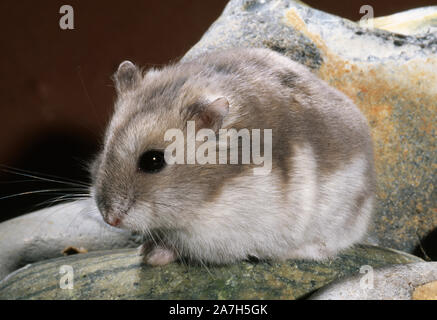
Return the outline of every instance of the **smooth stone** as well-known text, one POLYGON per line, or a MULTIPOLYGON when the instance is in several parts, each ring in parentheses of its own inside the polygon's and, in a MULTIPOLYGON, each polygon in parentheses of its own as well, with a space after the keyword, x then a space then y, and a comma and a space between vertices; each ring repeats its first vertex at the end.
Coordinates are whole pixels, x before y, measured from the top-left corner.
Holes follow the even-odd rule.
MULTIPOLYGON (((436 6, 398 14, 404 17, 403 31, 414 35, 404 35, 379 29, 362 28, 359 24, 312 8, 298 1, 286 0, 231 0, 222 14, 193 48, 189 50, 184 59, 191 59, 204 52, 216 49, 236 47, 267 47, 279 52, 309 67, 314 73, 350 97, 360 108, 367 118, 371 127, 375 148, 376 169, 378 178, 377 207, 370 233, 370 239, 380 246, 394 248, 412 253, 419 249, 420 241, 437 228, 437 198, 434 186, 437 178, 436 171, 437 147, 435 131, 437 124, 437 33, 417 33, 416 23, 421 22, 419 31, 435 27, 435 20, 427 13, 436 11, 436 6), (415 22, 408 25, 406 21, 408 17, 415 22)), ((386 17, 386 21, 395 20, 394 15, 386 17)))
MULTIPOLYGON (((411 300, 416 289, 425 283, 437 280, 437 262, 421 262, 402 265, 395 265, 373 270, 373 287, 369 285, 368 279, 364 279, 362 274, 353 276, 349 278, 336 281, 323 288, 314 294, 310 299, 319 300, 411 300)), ((415 297, 423 299, 428 296, 422 295, 415 297)), ((434 298, 437 294, 434 290, 434 298)))
POLYGON ((16 218, 7 221, 0 224, 0 280, 17 269, 29 263, 51 258, 64 256, 62 251, 70 247, 85 251, 90 251, 117 248, 135 247, 141 243, 141 237, 132 234, 109 226, 105 223, 95 207, 90 200, 82 200, 58 205, 16 218))
POLYGON ((369 246, 357 246, 334 259, 323 262, 300 261, 272 262, 261 262, 257 263, 247 262, 222 267, 204 266, 188 266, 184 264, 174 263, 161 267, 152 267, 141 263, 141 258, 136 249, 122 249, 114 251, 94 252, 49 260, 29 265, 13 273, 0 282, 0 299, 290 299, 303 298, 315 290, 338 278, 357 273, 363 265, 370 265, 375 268, 392 264, 400 264, 423 261, 417 257, 393 250, 369 246), (73 289, 61 289, 61 283, 66 284, 63 278, 67 274, 60 274, 61 267, 67 265, 73 267, 73 289))

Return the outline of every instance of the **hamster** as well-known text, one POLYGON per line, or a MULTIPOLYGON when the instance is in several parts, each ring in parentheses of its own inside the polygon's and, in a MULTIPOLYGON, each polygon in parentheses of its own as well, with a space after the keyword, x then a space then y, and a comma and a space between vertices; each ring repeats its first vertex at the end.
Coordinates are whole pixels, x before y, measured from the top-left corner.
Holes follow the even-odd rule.
POLYGON ((228 264, 254 257, 263 260, 305 259, 320 260, 329 258, 363 239, 370 220, 375 199, 375 178, 371 135, 366 119, 350 99, 314 75, 305 67, 274 51, 260 48, 236 48, 205 53, 198 57, 144 72, 129 61, 122 62, 114 76, 117 96, 114 113, 106 132, 102 149, 91 167, 92 184, 91 193, 104 220, 110 225, 142 233, 148 238, 141 248, 146 264, 163 265, 177 260, 214 264, 228 264), (188 140, 187 124, 191 121, 196 125, 195 130, 210 129, 215 133, 223 129, 271 129, 271 171, 267 174, 254 174, 255 163, 243 163, 241 155, 235 164, 167 163, 164 150, 173 142, 165 140, 166 130, 179 129, 188 140))

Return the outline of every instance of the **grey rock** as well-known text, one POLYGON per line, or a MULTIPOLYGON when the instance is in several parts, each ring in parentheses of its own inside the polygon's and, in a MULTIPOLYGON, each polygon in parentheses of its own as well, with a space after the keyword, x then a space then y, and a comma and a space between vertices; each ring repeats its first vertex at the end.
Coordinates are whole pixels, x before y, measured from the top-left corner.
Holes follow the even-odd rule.
POLYGON ((29 263, 62 256, 62 251, 68 247, 84 248, 88 251, 138 246, 141 239, 136 235, 111 227, 105 223, 90 201, 84 200, 59 205, 19 217, 0 224, 0 279, 17 269, 29 263))
POLYGON ((424 284, 437 280, 437 262, 421 262, 402 265, 395 265, 373 270, 373 276, 368 272, 345 279, 336 281, 321 289, 310 298, 316 300, 412 300, 414 289, 424 284))
POLYGON ((136 249, 125 249, 95 252, 48 260, 29 265, 13 273, 0 282, 0 299, 291 299, 304 298, 312 292, 336 279, 357 273, 363 265, 370 265, 375 268, 395 264, 418 262, 423 260, 409 254, 387 249, 369 246, 356 246, 337 257, 323 262, 306 261, 262 262, 257 263, 245 262, 224 266, 187 265, 180 263, 174 263, 161 267, 152 267, 144 264, 136 249), (61 289, 61 284, 66 284, 66 274, 60 274, 62 266, 70 266, 73 289, 61 289))

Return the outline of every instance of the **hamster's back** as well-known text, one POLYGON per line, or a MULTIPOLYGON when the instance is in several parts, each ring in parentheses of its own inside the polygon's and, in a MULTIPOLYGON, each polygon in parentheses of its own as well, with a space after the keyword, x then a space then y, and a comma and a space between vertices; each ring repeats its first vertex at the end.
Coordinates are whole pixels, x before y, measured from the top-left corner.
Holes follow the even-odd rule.
MULTIPOLYGON (((305 67, 268 49, 232 49, 203 55, 192 62, 206 67, 205 77, 220 88, 230 101, 230 113, 223 126, 237 129, 248 128, 272 129, 273 173, 278 179, 251 177, 244 179, 241 185, 235 181, 237 189, 245 188, 249 184, 257 185, 260 192, 252 192, 253 202, 259 206, 257 199, 261 197, 275 211, 282 211, 272 204, 278 201, 277 192, 286 193, 282 209, 289 220, 283 222, 284 238, 295 247, 284 255, 300 258, 321 258, 330 256, 340 249, 345 248, 358 241, 364 236, 373 210, 375 182, 372 141, 367 121, 358 108, 349 98, 314 75, 305 67), (269 183, 277 184, 276 191, 270 188, 269 183)), ((250 208, 246 206, 245 210, 252 210, 253 217, 261 209, 261 215, 269 215, 265 208, 250 208)), ((234 197, 225 192, 219 202, 234 197)), ((252 197, 247 195, 248 203, 252 197)))

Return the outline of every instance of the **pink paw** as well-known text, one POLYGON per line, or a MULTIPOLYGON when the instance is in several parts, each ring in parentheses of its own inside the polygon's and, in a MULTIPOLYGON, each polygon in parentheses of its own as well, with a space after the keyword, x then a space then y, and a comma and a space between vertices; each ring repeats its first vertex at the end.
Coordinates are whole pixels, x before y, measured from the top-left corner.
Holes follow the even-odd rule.
POLYGON ((144 263, 154 266, 162 266, 172 262, 176 260, 176 255, 174 251, 170 249, 160 245, 156 246, 150 246, 150 244, 144 244, 141 248, 142 253, 144 256, 144 263))

